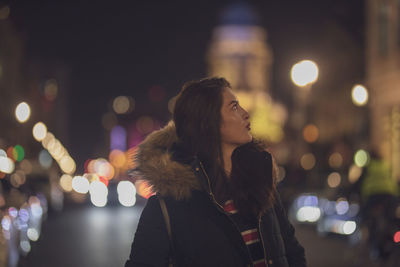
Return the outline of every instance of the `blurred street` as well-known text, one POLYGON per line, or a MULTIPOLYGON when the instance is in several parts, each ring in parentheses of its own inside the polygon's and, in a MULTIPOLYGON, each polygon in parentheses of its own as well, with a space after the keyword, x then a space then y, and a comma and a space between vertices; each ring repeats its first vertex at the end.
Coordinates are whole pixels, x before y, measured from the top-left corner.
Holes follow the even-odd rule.
POLYGON ((20 260, 19 267, 44 267, 48 266, 69 267, 87 267, 92 266, 100 267, 123 266, 129 254, 130 248, 137 225, 140 214, 143 207, 139 205, 130 208, 120 206, 114 207, 99 208, 86 206, 78 207, 67 210, 60 215, 49 216, 48 220, 44 223, 42 235, 36 244, 32 244, 32 250, 27 257, 20 260))
MULTIPOLYGON (((50 267, 54 266, 61 267, 86 267, 90 266, 97 267, 123 266, 129 254, 131 244, 144 203, 140 203, 130 208, 115 206, 102 208, 90 207, 79 207, 68 210, 57 216, 50 216, 44 224, 41 238, 32 246, 32 251, 26 258, 22 258, 19 267, 50 267)), ((337 237, 324 237, 318 236, 311 226, 305 225, 296 226, 298 239, 306 249, 306 254, 309 267, 335 267, 340 266, 344 267, 351 266, 357 257, 355 248, 350 246, 345 239, 337 237)))
MULTIPOLYGON (((174 116, 177 97, 186 82, 212 76, 226 78, 240 105, 250 115, 247 133, 266 144, 276 163, 274 170, 283 201, 291 221, 295 222, 298 238, 305 248, 310 267, 355 266, 355 259, 389 259, 397 264, 400 247, 400 87, 400 0, 342 0, 264 1, 260 0, 184 1, 46 1, 0 0, 0 267, 97 267, 123 266, 128 256, 141 211, 153 188, 164 190, 145 180, 135 159, 142 143, 149 134, 167 125, 174 116), (368 256, 349 242, 362 237, 372 250, 368 256)), ((199 115, 207 105, 191 105, 199 115)), ((366 262, 358 266, 370 267, 366 262)))

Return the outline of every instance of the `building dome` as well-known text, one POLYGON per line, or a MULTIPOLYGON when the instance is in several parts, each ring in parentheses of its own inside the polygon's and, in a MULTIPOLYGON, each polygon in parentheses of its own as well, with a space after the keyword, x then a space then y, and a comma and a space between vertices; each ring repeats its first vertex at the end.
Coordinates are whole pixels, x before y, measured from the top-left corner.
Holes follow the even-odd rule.
POLYGON ((219 24, 226 25, 260 25, 260 18, 256 13, 252 7, 252 6, 247 3, 244 1, 238 1, 228 6, 222 11, 221 18, 221 23, 219 24))

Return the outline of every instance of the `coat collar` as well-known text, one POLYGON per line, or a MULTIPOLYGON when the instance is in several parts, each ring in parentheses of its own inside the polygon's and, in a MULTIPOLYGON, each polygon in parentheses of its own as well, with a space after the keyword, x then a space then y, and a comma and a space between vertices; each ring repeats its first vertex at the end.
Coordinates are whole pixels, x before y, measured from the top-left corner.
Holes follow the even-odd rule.
POLYGON ((171 121, 163 128, 150 134, 146 138, 138 147, 138 151, 133 159, 135 168, 131 172, 134 176, 138 175, 142 179, 149 183, 153 191, 163 196, 169 196, 177 200, 186 199, 190 198, 192 190, 204 190, 204 183, 202 175, 199 175, 200 163, 196 157, 190 158, 177 156, 178 158, 174 157, 174 151, 176 151, 176 146, 174 145, 178 140, 174 123, 171 121))

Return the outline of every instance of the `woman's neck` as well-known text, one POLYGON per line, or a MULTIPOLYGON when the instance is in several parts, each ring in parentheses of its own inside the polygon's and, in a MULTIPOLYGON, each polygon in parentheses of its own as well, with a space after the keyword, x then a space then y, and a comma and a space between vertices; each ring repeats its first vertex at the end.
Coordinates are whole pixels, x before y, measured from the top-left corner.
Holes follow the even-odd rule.
POLYGON ((226 145, 222 144, 222 152, 224 167, 223 165, 226 174, 228 178, 230 176, 232 168, 232 162, 231 157, 235 147, 228 145, 226 145))

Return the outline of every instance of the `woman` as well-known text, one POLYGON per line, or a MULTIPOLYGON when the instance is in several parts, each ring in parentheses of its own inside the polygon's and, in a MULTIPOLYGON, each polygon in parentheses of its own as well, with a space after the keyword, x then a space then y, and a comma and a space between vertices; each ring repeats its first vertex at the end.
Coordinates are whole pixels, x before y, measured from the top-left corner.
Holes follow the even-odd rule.
POLYGON ((294 235, 294 229, 288 220, 275 188, 272 156, 261 145, 253 140, 250 131, 249 114, 241 107, 228 82, 223 78, 206 78, 185 84, 176 100, 172 121, 164 128, 149 135, 139 147, 139 151, 135 159, 137 173, 152 186, 157 195, 150 197, 142 213, 132 246, 130 257, 125 266, 168 266, 169 258, 173 260, 175 266, 225 266, 229 267, 242 266, 277 266, 281 267, 294 266, 306 266, 303 246, 299 244, 294 235), (160 205, 159 197, 165 201, 169 216, 172 238, 171 243, 160 205))

